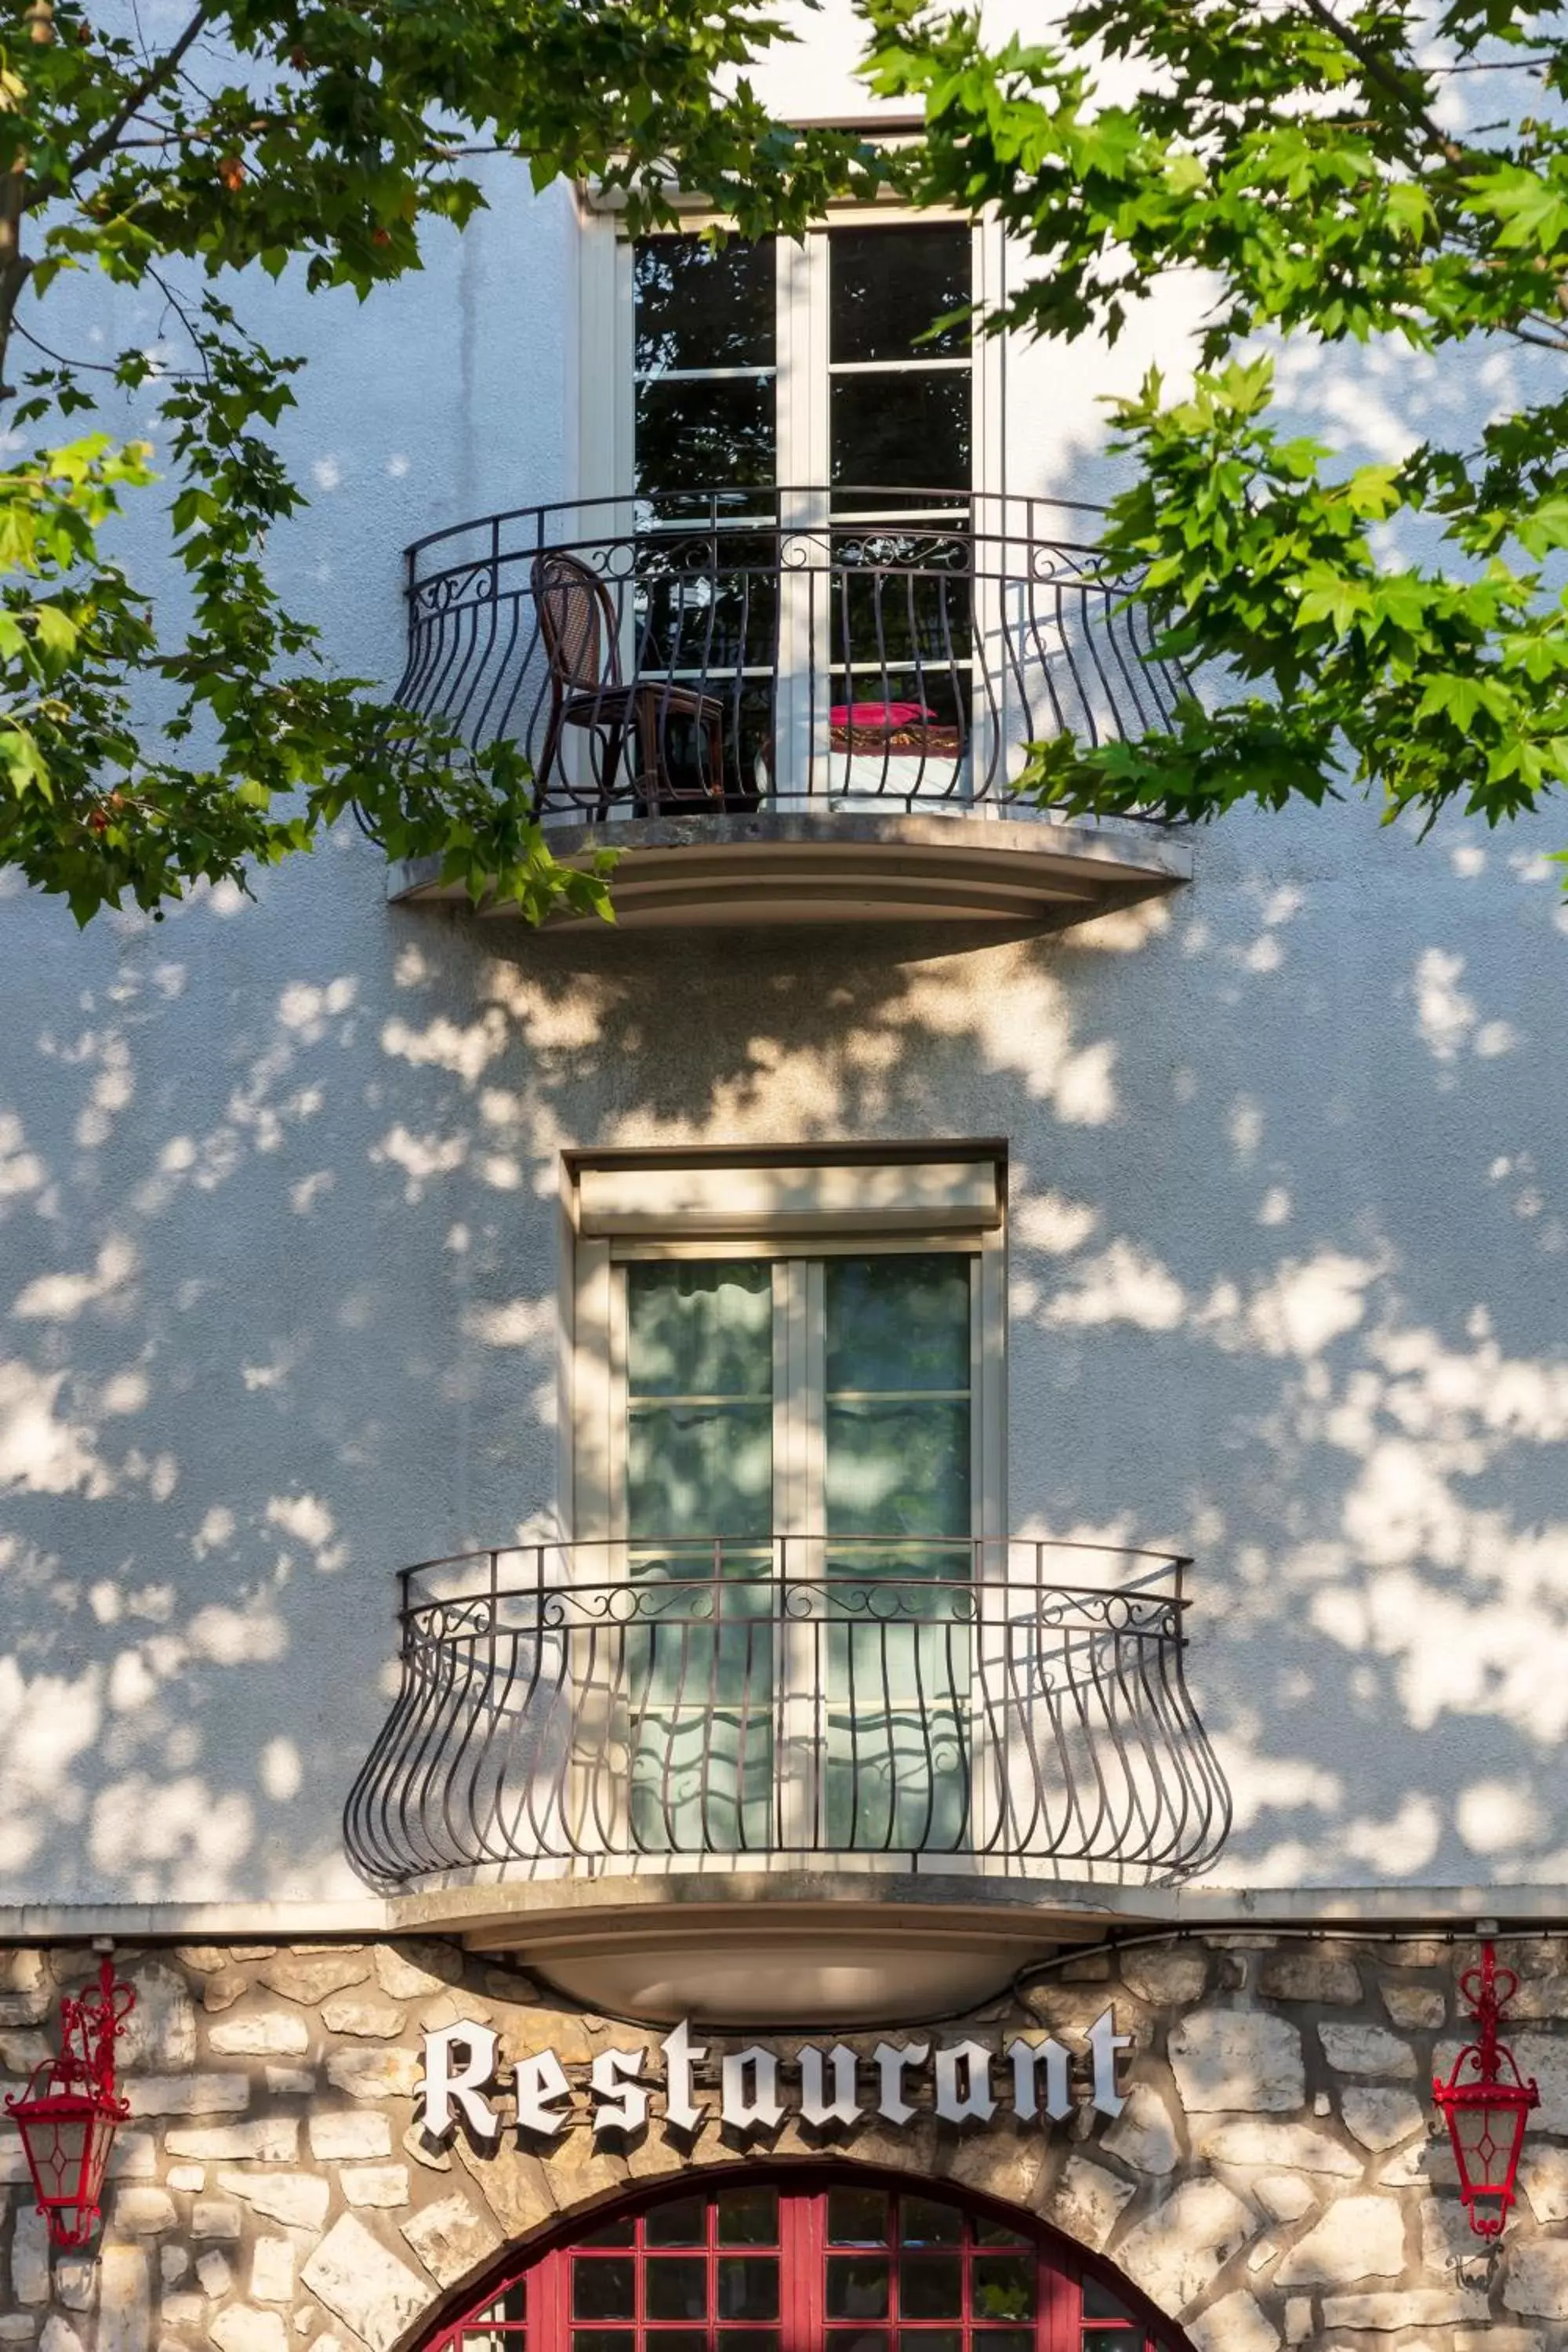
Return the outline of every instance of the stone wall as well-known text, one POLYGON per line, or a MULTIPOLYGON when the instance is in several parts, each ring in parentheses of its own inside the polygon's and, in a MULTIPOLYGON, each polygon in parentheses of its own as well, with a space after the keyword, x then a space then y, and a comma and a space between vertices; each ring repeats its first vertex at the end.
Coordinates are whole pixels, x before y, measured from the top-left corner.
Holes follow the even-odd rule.
MULTIPOLYGON (((1429 2137, 1429 2078, 1456 2051, 1454 1976, 1474 1953, 1437 1939, 1382 1943, 1213 1936, 1085 1958, 951 2028, 988 2042, 1047 2028, 1074 2046, 1110 2000, 1136 2045, 1121 2060, 1125 2108, 1113 2120, 1081 2108, 1054 2130, 1010 2119, 961 2132, 921 2112, 906 2130, 870 2121, 840 2144, 848 2158, 965 2185, 1016 2202, 1114 2263, 1184 2329, 1199 2352, 1262 2352, 1306 2345, 1374 2352, 1547 2352, 1568 2313, 1568 1944, 1546 1938, 1505 1948, 1522 1977, 1513 2042, 1524 2071, 1541 2081, 1508 2252, 1489 2285, 1464 2221, 1447 2144, 1429 2137)), ((116 1955, 139 1996, 122 2065, 132 2116, 118 2137, 101 2244, 84 2256, 50 2255, 14 2133, 0 2126, 0 2347, 47 2352, 387 2352, 417 2336, 506 2246, 637 2181, 711 2164, 812 2155, 819 2149, 788 2116, 771 2142, 737 2148, 715 2116, 680 2149, 655 2127, 622 2154, 595 2146, 583 2112, 546 2153, 429 2144, 413 2123, 422 2032, 465 2016, 497 2029, 505 2062, 551 2047, 580 2085, 596 2052, 660 2036, 560 2006, 519 1973, 467 1958, 454 1945, 409 1941, 373 1946, 183 1947, 116 1955)), ((58 1994, 93 1973, 95 1955, 61 1948, 0 1954, 0 2058, 12 2090, 55 2038, 58 1994)), ((747 2038, 704 2032, 712 2060, 747 2038)), ((876 2032, 845 2037, 869 2053, 876 2032)))

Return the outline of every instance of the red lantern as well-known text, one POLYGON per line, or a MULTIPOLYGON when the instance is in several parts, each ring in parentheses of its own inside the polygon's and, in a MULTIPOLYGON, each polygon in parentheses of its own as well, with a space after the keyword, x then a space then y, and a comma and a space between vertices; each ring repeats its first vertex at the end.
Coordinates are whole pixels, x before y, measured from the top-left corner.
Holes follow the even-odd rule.
POLYGON ((1447 2122, 1458 2168, 1460 2191, 1474 2233, 1488 2240, 1500 2238, 1513 2197, 1527 2114, 1540 2104, 1537 2082, 1521 2078, 1511 2050, 1497 2039, 1504 2008, 1519 1987, 1515 1971, 1497 1968, 1493 1945, 1484 1943, 1480 1965, 1463 1973, 1458 1984, 1479 2032, 1458 2053, 1447 2084, 1434 2078, 1433 2099, 1447 2122))
POLYGON ((21 2098, 8 2095, 5 2103, 21 2134, 38 2208, 46 2217, 49 2238, 57 2247, 73 2249, 86 2245, 100 2220, 101 2189, 116 2128, 129 2113, 129 2103, 117 2095, 113 2047, 136 2000, 132 1987, 115 1980, 111 1960, 105 1957, 100 1968, 96 1994, 89 1989, 79 1997, 61 1996, 62 2054, 39 2063, 21 2098))

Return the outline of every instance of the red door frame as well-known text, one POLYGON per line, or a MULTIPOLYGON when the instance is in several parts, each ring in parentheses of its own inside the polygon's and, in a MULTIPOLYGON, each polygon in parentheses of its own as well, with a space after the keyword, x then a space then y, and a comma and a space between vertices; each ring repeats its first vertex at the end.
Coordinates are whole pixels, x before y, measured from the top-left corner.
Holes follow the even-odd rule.
MULTIPOLYGON (((1194 2352, 1186 2335, 1114 2267, 1020 2207, 950 2181, 829 2157, 764 2162, 742 2160, 669 2174, 580 2209, 513 2242, 485 2273, 479 2289, 467 2288, 443 2315, 406 2339, 414 2352, 462 2352, 465 2330, 481 2331, 506 2352, 521 2352, 525 2323, 481 2317, 509 2287, 527 2284, 527 2352, 571 2352, 565 2282, 571 2252, 610 2222, 639 2216, 654 2206, 739 2185, 773 2185, 797 2209, 780 2221, 781 2303, 779 2330, 785 2352, 832 2352, 833 2334, 811 2309, 826 2263, 825 2193, 834 2187, 874 2188, 936 2200, 1007 2227, 1016 2243, 1033 2245, 1040 2264, 1034 2352, 1079 2352, 1083 2329, 1101 2323, 1082 2317, 1082 2287, 1090 2281, 1105 2288, 1143 2328, 1124 2330, 1125 2352, 1194 2352), (803 2214, 796 2201, 814 2200, 803 2214)), ((963 2324, 967 2352, 972 2316, 966 2309, 963 2324)))

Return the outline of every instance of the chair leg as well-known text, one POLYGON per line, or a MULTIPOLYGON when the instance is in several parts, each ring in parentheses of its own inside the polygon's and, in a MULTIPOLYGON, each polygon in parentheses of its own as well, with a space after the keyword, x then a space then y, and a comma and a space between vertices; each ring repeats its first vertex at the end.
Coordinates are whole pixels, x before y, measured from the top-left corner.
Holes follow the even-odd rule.
POLYGON ((557 760, 561 733, 561 721, 558 709, 552 709, 547 727, 542 750, 534 778, 533 810, 536 816, 544 810, 550 779, 557 760))
POLYGON ((711 772, 707 782, 707 796, 718 808, 722 808, 725 803, 724 749, 723 723, 721 715, 712 713, 705 723, 711 772))

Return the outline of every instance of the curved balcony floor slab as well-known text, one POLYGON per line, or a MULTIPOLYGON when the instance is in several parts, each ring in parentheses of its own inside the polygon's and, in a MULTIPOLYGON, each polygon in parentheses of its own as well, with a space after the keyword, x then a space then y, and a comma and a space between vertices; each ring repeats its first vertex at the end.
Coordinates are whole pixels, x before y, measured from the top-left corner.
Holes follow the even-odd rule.
MULTIPOLYGON (((854 811, 821 814, 774 812, 668 816, 548 828, 552 848, 564 860, 585 860, 601 848, 625 853, 610 887, 621 928, 946 921, 1056 930, 1173 891, 1192 878, 1190 845, 1152 826, 1089 827, 1026 816, 854 811)), ((399 904, 468 902, 459 886, 441 883, 438 860, 392 865, 387 895, 399 904)), ((563 916, 551 928, 593 928, 597 919, 563 916)), ((517 909, 495 904, 479 909, 486 916, 515 916, 517 909)))

